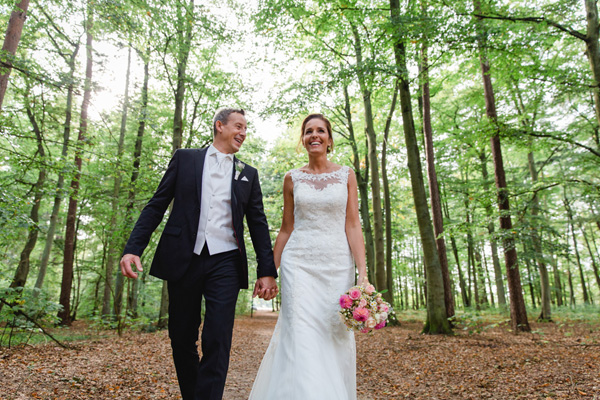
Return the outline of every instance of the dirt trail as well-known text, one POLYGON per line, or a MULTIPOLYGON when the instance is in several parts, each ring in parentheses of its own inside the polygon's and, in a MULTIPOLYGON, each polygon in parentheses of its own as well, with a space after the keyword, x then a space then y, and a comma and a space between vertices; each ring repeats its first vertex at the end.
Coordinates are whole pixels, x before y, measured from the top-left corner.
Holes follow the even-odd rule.
MULTIPOLYGON (((532 324, 534 334, 512 335, 504 326, 474 335, 458 334, 452 337, 419 335, 422 323, 403 323, 401 327, 387 328, 372 336, 357 335, 357 376, 359 400, 399 399, 600 399, 600 324, 532 324)), ((179 395, 167 333, 130 333, 120 338, 112 332, 100 332, 101 338, 76 343, 77 349, 65 350, 51 343, 0 350, 0 400, 34 399, 74 400, 79 399, 178 399, 179 395)), ((254 318, 242 317, 236 319, 230 369, 224 400, 246 400, 254 378, 276 322, 276 315, 260 311, 254 318)), ((83 330, 85 326, 72 328, 83 330)))

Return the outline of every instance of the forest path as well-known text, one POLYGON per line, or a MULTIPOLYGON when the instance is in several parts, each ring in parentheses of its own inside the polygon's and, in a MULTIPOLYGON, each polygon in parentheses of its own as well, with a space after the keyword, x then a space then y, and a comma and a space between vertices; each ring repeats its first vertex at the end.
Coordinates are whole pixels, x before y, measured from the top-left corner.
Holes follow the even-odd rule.
MULTIPOLYGON (((535 333, 514 335, 508 331, 506 325, 468 336, 459 329, 454 337, 419 335, 422 324, 418 322, 405 322, 399 327, 386 328, 373 335, 357 335, 358 391, 360 400, 401 399, 600 399, 600 323, 531 324, 535 333)), ((52 342, 42 345, 0 348, 0 400, 39 399, 75 400, 80 399, 179 399, 179 394, 167 332, 146 333, 130 332, 119 338, 114 332, 100 331, 96 338, 75 343, 76 349, 62 349, 52 342)), ((259 312, 253 317, 240 317, 236 319, 230 368, 224 400, 246 400, 276 322, 276 313, 259 312)), ((91 333, 86 325, 79 323, 70 329, 84 333, 91 333)))

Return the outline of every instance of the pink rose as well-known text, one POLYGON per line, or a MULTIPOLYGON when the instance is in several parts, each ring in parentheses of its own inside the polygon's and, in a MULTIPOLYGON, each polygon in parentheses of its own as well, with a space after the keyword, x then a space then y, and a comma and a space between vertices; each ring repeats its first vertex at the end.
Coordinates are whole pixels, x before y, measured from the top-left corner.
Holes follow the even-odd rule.
POLYGON ((352 308, 351 307, 354 301, 347 295, 345 294, 341 296, 339 300, 340 306, 344 309, 352 308))
POLYGON ((383 320, 380 322, 376 325, 375 325, 374 329, 377 330, 381 329, 386 326, 386 322, 387 321, 383 320))
POLYGON ((367 300, 363 298, 361 298, 358 305, 359 307, 363 307, 363 308, 367 306, 367 300))
POLYGON ((353 312, 353 317, 355 320, 360 322, 365 321, 369 318, 369 310, 366 310, 368 309, 361 307, 357 307, 353 312))
POLYGON ((360 290, 356 288, 352 288, 349 292, 349 297, 353 300, 357 300, 361 297, 361 293, 362 294, 360 290))
POLYGON ((366 322, 366 327, 370 329, 374 328, 377 324, 376 320, 372 317, 369 317, 366 322))
POLYGON ((365 291, 368 295, 372 295, 375 291, 375 287, 371 284, 370 284, 365 287, 365 291))
POLYGON ((386 312, 386 314, 389 310, 389 306, 385 303, 380 303, 378 307, 378 311, 382 312, 386 312))

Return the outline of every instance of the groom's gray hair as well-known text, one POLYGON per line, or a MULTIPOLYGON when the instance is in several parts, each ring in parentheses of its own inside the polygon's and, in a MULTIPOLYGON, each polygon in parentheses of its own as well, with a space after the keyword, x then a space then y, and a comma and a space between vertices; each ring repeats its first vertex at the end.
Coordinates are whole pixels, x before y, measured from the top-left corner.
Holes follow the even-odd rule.
POLYGON ((213 138, 217 133, 216 125, 217 121, 221 121, 223 124, 227 124, 229 117, 232 113, 238 113, 245 117, 245 112, 243 109, 229 108, 223 108, 216 111, 213 120, 213 138))

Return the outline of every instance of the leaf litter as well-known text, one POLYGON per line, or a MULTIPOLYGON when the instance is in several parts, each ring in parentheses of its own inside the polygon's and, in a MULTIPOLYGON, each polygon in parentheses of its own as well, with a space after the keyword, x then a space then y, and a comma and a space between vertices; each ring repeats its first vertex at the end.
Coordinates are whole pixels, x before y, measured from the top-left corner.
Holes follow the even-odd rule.
MULTIPOLYGON (((397 327, 389 327, 370 335, 357 335, 357 388, 359 400, 401 399, 600 399, 600 331, 598 324, 578 323, 567 325, 531 323, 534 333, 513 334, 501 326, 474 335, 459 331, 453 336, 421 335, 422 322, 406 322, 397 327)), ((98 399, 180 399, 167 331, 146 333, 129 331, 119 338, 113 331, 103 331, 98 338, 76 342, 73 349, 64 349, 52 343, 5 348, 0 348, 0 400, 42 399, 57 400, 98 399)), ((244 316, 236 318, 230 366, 224 400, 246 400, 276 322, 276 313, 259 312, 252 318, 244 316)), ((80 322, 70 329, 87 331, 85 324, 80 322)))

